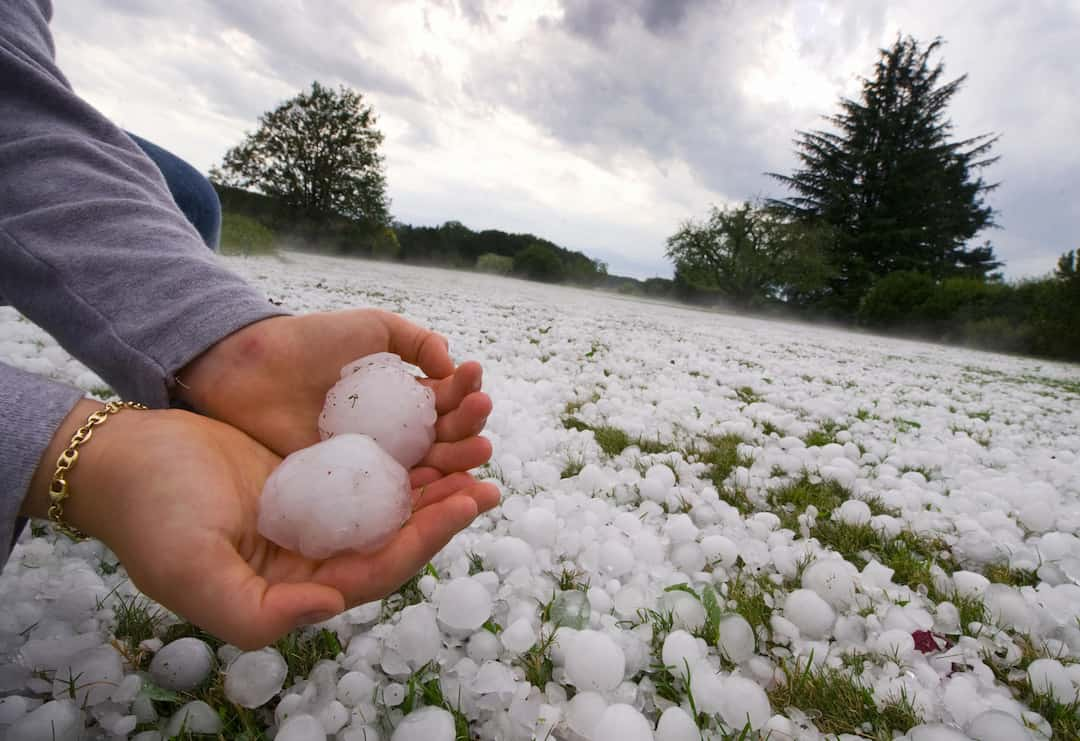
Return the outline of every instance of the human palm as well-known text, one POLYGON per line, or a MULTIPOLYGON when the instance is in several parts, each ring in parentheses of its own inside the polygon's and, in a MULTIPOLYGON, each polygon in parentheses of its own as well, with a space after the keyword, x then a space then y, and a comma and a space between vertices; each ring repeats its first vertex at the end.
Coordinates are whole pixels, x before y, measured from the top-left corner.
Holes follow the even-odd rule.
POLYGON ((347 608, 383 597, 413 575, 459 531, 498 501, 498 489, 461 472, 443 476, 429 469, 413 471, 414 513, 386 547, 371 555, 347 554, 324 560, 311 560, 266 540, 257 531, 258 500, 264 481, 281 459, 244 433, 225 424, 187 412, 168 410, 119 415, 93 447, 96 460, 88 463, 94 490, 110 498, 109 505, 86 509, 78 524, 107 543, 124 563, 133 582, 147 594, 194 623, 243 649, 263 646, 297 626, 322 620, 347 608))
POLYGON ((492 453, 489 442, 478 436, 491 410, 491 400, 480 391, 482 371, 477 363, 465 363, 456 368, 449 356, 445 339, 396 315, 369 309, 270 318, 238 330, 180 372, 180 397, 201 412, 239 428, 282 456, 318 442, 317 421, 327 391, 338 380, 341 367, 356 358, 379 352, 391 352, 418 366, 430 377, 423 382, 435 390, 437 411, 436 442, 419 465, 444 474, 471 469, 487 461, 492 453))

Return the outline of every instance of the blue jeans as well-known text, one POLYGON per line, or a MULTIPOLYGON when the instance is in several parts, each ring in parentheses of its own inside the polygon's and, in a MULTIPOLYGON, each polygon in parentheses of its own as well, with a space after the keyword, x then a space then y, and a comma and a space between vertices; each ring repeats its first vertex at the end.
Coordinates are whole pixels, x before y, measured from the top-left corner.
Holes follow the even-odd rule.
POLYGON ((219 247, 221 232, 221 205, 217 193, 208 180, 191 165, 159 146, 128 132, 129 136, 160 169, 176 204, 188 220, 193 225, 209 248, 216 251, 219 247))

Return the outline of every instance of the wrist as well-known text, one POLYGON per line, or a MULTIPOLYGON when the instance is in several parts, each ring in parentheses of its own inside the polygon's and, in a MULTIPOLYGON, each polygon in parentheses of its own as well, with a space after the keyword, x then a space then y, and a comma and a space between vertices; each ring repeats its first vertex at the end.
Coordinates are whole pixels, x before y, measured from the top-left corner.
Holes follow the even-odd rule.
POLYGON ((259 368, 273 352, 269 345, 267 327, 269 323, 289 320, 288 316, 278 316, 261 320, 248 325, 223 338, 195 358, 177 372, 174 398, 200 412, 215 416, 215 396, 220 394, 230 378, 244 377, 248 372, 257 372, 259 368))
MULTIPOLYGON (((146 415, 162 413, 125 408, 107 416, 77 448, 77 456, 64 473, 68 494, 61 503, 63 523, 94 537, 103 538, 106 526, 118 513, 117 501, 120 491, 108 478, 123 462, 114 460, 115 453, 136 444, 146 415)), ((72 444, 74 435, 86 424, 91 414, 103 412, 103 403, 83 398, 71 410, 59 426, 40 460, 20 510, 20 515, 48 520, 51 503, 51 494, 60 458, 72 444)))

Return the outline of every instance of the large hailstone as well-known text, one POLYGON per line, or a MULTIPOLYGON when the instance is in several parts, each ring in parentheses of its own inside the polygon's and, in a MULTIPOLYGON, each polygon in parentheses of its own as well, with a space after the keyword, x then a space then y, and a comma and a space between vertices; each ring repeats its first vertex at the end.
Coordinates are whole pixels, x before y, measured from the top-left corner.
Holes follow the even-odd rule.
POLYGON ((313 559, 323 559, 343 551, 372 552, 385 545, 410 517, 412 505, 407 471, 367 435, 343 434, 288 455, 265 482, 260 503, 258 530, 263 536, 283 547, 313 559))
POLYGON ((419 383, 399 356, 388 353, 376 353, 350 363, 341 370, 341 379, 328 391, 318 425, 321 438, 325 440, 341 434, 351 433, 368 435, 405 468, 411 468, 423 458, 435 440, 435 422, 437 417, 434 392, 419 383))

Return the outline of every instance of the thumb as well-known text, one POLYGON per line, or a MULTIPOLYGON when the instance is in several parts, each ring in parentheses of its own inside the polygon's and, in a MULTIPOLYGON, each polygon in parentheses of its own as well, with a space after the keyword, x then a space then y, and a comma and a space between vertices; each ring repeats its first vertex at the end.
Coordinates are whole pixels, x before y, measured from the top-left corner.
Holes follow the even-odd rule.
POLYGON ((204 562, 214 564, 214 568, 183 592, 175 607, 177 612, 217 637, 244 650, 254 650, 267 645, 297 627, 323 621, 343 611, 346 606, 341 593, 329 586, 308 582, 287 582, 271 584, 252 570, 229 543, 219 542, 205 557, 204 562))

